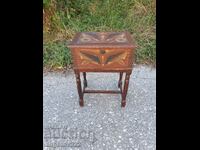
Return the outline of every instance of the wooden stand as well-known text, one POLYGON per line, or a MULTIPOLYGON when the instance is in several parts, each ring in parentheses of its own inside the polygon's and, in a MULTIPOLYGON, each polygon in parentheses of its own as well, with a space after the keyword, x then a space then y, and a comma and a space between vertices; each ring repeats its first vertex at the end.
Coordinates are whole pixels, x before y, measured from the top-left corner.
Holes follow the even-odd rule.
POLYGON ((83 89, 81 85, 80 72, 78 71, 74 71, 75 73, 77 86, 79 97, 79 102, 80 106, 84 106, 84 101, 83 99, 84 93, 97 93, 114 94, 121 94, 122 99, 121 104, 122 107, 125 107, 126 103, 126 96, 128 91, 129 81, 131 73, 132 72, 121 72, 119 73, 119 77, 118 86, 119 90, 87 90, 87 85, 86 72, 83 72, 83 89), (122 87, 122 81, 123 73, 125 73, 124 87, 122 87))

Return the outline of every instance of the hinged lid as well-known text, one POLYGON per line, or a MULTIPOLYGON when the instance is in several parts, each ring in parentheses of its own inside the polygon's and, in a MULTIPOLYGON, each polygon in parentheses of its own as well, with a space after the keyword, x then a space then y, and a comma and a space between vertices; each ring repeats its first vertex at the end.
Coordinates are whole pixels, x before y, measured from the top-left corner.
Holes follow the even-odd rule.
POLYGON ((81 32, 77 33, 69 45, 70 48, 134 48, 136 47, 132 38, 129 32, 81 32))

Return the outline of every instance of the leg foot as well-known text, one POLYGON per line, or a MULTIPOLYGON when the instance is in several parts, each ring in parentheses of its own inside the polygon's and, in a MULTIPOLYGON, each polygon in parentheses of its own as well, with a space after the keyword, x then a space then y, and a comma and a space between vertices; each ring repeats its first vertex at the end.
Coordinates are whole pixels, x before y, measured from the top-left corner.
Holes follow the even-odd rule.
POLYGON ((83 72, 84 84, 85 87, 87 87, 87 81, 86 76, 86 72, 83 72))
POLYGON ((125 107, 126 103, 126 94, 127 96, 129 82, 130 76, 131 73, 129 72, 127 72, 125 78, 124 86, 122 94, 122 98, 121 107, 125 107))
POLYGON ((118 84, 118 88, 120 88, 122 84, 122 79, 123 73, 121 71, 120 74, 118 84))
POLYGON ((80 99, 79 102, 79 104, 82 108, 84 105, 84 101, 80 99))
POLYGON ((121 107, 125 107, 126 103, 126 100, 122 100, 121 105, 121 107))
POLYGON ((79 97, 79 102, 80 106, 83 106, 84 103, 83 98, 83 94, 81 85, 80 72, 76 71, 75 72, 76 80, 78 93, 79 97))

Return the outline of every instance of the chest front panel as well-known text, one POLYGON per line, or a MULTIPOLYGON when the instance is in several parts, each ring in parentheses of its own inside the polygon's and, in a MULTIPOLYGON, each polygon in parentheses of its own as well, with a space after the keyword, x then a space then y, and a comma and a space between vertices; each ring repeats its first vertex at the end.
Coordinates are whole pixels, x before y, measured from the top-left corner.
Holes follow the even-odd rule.
POLYGON ((79 69, 88 69, 86 68, 95 69, 109 69, 126 68, 130 68, 132 67, 133 57, 133 50, 131 49, 113 49, 107 48, 103 49, 93 48, 94 49, 88 48, 77 48, 72 50, 73 59, 74 63, 74 68, 79 69))

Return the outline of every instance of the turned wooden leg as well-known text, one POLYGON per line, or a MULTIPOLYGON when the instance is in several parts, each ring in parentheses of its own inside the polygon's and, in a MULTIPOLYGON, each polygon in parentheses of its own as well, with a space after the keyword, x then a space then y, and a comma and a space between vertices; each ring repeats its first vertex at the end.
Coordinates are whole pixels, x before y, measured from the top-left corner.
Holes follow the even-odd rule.
POLYGON ((121 72, 120 71, 119 76, 120 74, 118 84, 118 88, 120 88, 122 84, 122 80, 123 72, 121 72))
POLYGON ((76 80, 78 93, 79 95, 79 105, 82 106, 84 105, 83 96, 82 88, 81 85, 80 72, 76 71, 75 72, 76 80))
POLYGON ((122 98, 121 107, 125 107, 126 103, 126 94, 127 96, 129 82, 130 76, 131 73, 127 72, 129 73, 126 73, 125 79, 124 86, 122 94, 122 98))
POLYGON ((84 84, 85 87, 87 87, 87 81, 86 76, 86 72, 83 72, 84 84))

